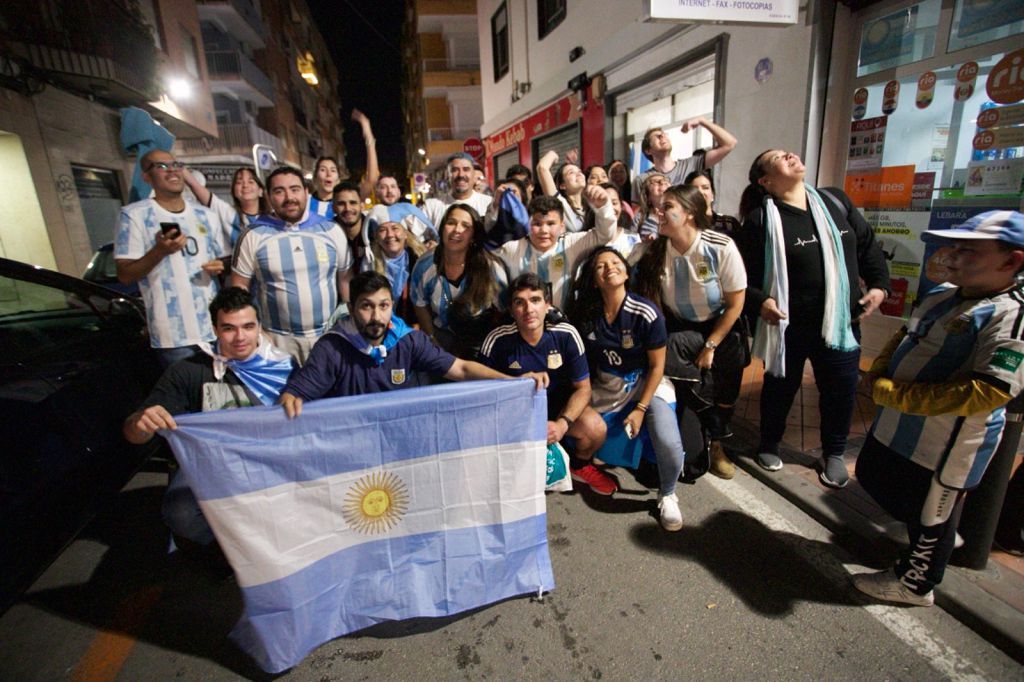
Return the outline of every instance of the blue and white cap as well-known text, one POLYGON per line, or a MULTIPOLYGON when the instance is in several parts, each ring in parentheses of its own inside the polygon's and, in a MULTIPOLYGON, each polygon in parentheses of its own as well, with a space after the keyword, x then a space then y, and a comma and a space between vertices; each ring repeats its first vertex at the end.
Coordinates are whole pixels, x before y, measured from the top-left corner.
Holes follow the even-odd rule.
POLYGON ((1003 241, 1020 248, 1024 248, 1024 214, 1016 211, 1006 210, 989 211, 976 215, 965 222, 947 229, 933 230, 928 230, 921 234, 921 239, 926 242, 941 242, 949 240, 978 239, 985 239, 1003 241))

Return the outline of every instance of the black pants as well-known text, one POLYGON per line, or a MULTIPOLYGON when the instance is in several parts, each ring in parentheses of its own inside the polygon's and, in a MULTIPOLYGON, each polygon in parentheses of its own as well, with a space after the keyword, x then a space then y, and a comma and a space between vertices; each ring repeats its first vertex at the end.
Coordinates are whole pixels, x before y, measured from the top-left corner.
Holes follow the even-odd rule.
POLYGON ((963 492, 950 490, 950 494, 957 496, 946 522, 925 526, 921 522, 922 511, 933 484, 934 472, 903 457, 869 435, 858 457, 856 464, 856 476, 859 483, 892 517, 907 524, 910 547, 898 560, 895 568, 896 574, 904 585, 917 594, 924 595, 941 582, 953 550, 963 501, 963 492))
POLYGON ((712 439, 717 439, 727 432, 732 409, 720 410, 717 405, 734 405, 739 395, 743 369, 750 363, 746 335, 741 332, 739 321, 715 350, 712 368, 708 371, 703 371, 694 364, 717 320, 709 320, 701 323, 684 323, 682 328, 669 334, 666 355, 665 376, 671 379, 676 388, 679 405, 688 404, 697 414, 712 439))
MULTIPOLYGON (((810 359, 819 395, 820 429, 823 456, 842 455, 845 450, 856 399, 856 389, 859 379, 860 350, 842 351, 828 348, 822 337, 820 319, 788 325, 785 337, 785 378, 779 378, 765 373, 760 401, 760 451, 776 453, 786 427, 786 420, 795 396, 801 385, 805 362, 810 359)), ((853 332, 859 342, 860 336, 859 325, 854 325, 853 332)))

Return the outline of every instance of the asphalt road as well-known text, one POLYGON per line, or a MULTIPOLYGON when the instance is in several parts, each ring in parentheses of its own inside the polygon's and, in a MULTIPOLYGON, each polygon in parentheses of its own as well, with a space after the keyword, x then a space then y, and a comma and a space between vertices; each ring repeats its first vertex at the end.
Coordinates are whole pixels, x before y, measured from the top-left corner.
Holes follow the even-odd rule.
MULTIPOLYGON (((558 587, 542 600, 520 597, 456 617, 385 624, 325 644, 283 677, 290 680, 575 680, 716 679, 855 680, 1024 679, 1024 669, 940 609, 913 609, 870 605, 848 587, 849 572, 883 567, 886 557, 851 557, 831 542, 827 531, 742 471, 729 483, 706 476, 694 486, 679 486, 685 529, 673 534, 662 532, 654 516, 655 496, 626 473, 619 476, 624 488, 613 500, 575 493, 548 496, 549 543, 558 587)), ((164 476, 144 472, 120 496, 116 506, 89 527, 19 603, 0 618, 0 678, 13 680, 268 679, 226 638, 242 607, 232 576, 165 553, 166 538, 158 513, 164 476)))

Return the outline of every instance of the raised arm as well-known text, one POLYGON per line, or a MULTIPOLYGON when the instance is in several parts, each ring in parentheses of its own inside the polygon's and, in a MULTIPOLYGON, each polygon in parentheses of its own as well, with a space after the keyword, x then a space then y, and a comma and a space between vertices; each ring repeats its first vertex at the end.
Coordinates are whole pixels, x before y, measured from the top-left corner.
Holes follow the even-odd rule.
POLYGON ((186 184, 195 196, 197 201, 204 206, 211 207, 212 193, 193 176, 188 168, 185 168, 182 173, 183 179, 186 184))
POLYGON ((682 132, 686 133, 698 126, 703 127, 710 132, 716 144, 712 149, 706 151, 704 163, 706 168, 713 166, 725 158, 736 146, 738 139, 722 127, 703 117, 698 117, 684 122, 681 128, 682 132))
POLYGON ((360 198, 364 200, 370 196, 380 176, 378 160, 374 137, 369 118, 358 109, 353 109, 351 116, 352 120, 357 122, 361 127, 362 133, 366 147, 367 160, 365 173, 360 183, 360 198))
POLYGON ((554 164, 558 159, 557 151, 550 150, 542 156, 536 167, 536 176, 539 184, 544 195, 553 196, 557 194, 558 188, 556 184, 551 170, 554 164))

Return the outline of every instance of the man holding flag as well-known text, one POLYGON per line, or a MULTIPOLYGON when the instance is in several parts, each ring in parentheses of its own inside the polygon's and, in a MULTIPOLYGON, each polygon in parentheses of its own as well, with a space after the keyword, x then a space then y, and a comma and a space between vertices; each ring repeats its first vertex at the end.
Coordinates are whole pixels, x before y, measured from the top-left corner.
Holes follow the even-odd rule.
MULTIPOLYGON (((208 306, 216 337, 215 346, 202 345, 202 352, 173 364, 165 372, 139 410, 124 421, 123 435, 132 444, 143 444, 151 440, 159 429, 176 430, 175 415, 260 405, 274 405, 292 369, 291 357, 273 346, 261 333, 260 315, 249 292, 236 286, 222 289, 208 306)), ((162 512, 164 520, 181 546, 181 539, 205 547, 214 544, 214 535, 180 471, 174 474, 165 494, 162 512)))

